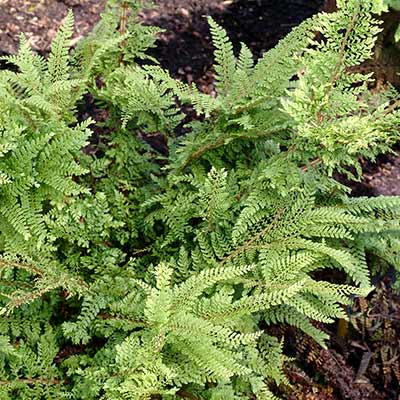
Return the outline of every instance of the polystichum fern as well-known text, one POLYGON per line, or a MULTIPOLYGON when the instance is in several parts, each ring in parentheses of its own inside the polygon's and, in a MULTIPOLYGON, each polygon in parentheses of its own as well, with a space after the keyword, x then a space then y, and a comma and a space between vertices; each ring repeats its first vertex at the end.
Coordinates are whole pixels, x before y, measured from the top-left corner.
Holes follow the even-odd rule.
POLYGON ((369 93, 368 82, 374 78, 350 71, 371 56, 380 25, 373 15, 383 5, 378 1, 338 1, 338 12, 317 15, 301 24, 256 63, 245 43, 236 57, 225 30, 209 18, 215 53, 216 97, 207 96, 194 86, 177 81, 146 57, 145 49, 154 44, 156 29, 138 24, 136 7, 126 14, 130 2, 110 1, 99 25, 90 36, 82 41, 71 56, 68 48, 73 22, 71 13, 57 35, 48 61, 32 53, 26 40, 22 38, 20 54, 6 58, 18 68, 18 72, 0 71, 0 184, 1 289, 0 352, 0 395, 5 399, 203 399, 276 399, 273 388, 285 383, 283 342, 268 332, 271 324, 288 324, 302 330, 324 347, 327 336, 313 321, 329 323, 346 316, 342 307, 353 296, 364 296, 372 289, 366 253, 374 253, 382 263, 398 264, 400 198, 348 198, 346 188, 331 177, 337 169, 355 179, 360 175, 359 157, 373 158, 398 140, 399 113, 394 88, 378 94, 369 93), (99 144, 82 150, 90 138, 95 121, 78 122, 76 109, 84 95, 90 95, 109 117, 95 128, 101 128, 99 144), (188 123, 189 134, 175 140, 175 130, 184 119, 176 100, 193 105, 200 118, 188 123), (168 157, 144 142, 143 133, 163 135, 168 143, 168 157), (341 269, 348 281, 322 281, 320 270, 341 269))

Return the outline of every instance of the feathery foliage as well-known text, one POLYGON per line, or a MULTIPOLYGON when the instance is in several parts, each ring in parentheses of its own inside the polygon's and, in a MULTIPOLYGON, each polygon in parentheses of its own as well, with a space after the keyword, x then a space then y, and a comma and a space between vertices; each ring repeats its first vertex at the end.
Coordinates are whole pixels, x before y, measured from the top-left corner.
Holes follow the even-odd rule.
POLYGON ((399 267, 400 201, 397 197, 349 198, 345 187, 332 177, 335 170, 357 179, 360 175, 359 157, 372 159, 397 141, 400 117, 394 88, 379 94, 369 93, 368 84, 374 77, 352 72, 356 66, 371 57, 380 25, 372 14, 382 10, 383 3, 375 0, 339 1, 337 13, 319 14, 301 24, 276 46, 256 62, 245 43, 237 56, 224 29, 210 18, 209 23, 215 50, 215 72, 218 95, 214 98, 174 79, 145 53, 154 44, 157 28, 142 26, 137 19, 137 2, 112 0, 93 33, 81 41, 73 53, 68 49, 74 22, 70 13, 55 39, 48 60, 34 54, 23 36, 19 54, 5 58, 17 71, 0 71, 0 247, 1 340, 0 397, 6 399, 166 399, 277 399, 276 388, 287 383, 283 365, 290 361, 283 351, 283 339, 271 335, 270 325, 290 325, 305 332, 324 347, 328 337, 314 322, 330 323, 346 316, 342 306, 372 290, 367 254, 373 255, 374 268, 399 267), (79 120, 77 110, 91 97, 97 109, 108 115, 104 121, 79 120), (177 102, 192 105, 200 117, 186 125, 190 133, 178 139, 175 132, 185 118, 177 102), (164 139, 168 152, 151 147, 145 140, 150 134, 164 139), (333 268, 343 271, 344 280, 323 280, 333 268))

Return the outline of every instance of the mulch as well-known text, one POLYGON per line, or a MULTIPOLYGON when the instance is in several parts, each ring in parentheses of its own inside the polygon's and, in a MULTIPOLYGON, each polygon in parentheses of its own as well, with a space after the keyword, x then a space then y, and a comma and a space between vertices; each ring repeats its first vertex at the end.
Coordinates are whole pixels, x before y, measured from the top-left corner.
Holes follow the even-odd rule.
POLYGON ((17 51, 19 42, 19 34, 24 33, 29 40, 33 49, 43 54, 48 53, 51 42, 58 28, 62 23, 69 9, 72 9, 75 17, 75 38, 81 37, 87 34, 98 20, 105 4, 105 0, 4 0, 0 0, 0 54, 12 54, 17 51))

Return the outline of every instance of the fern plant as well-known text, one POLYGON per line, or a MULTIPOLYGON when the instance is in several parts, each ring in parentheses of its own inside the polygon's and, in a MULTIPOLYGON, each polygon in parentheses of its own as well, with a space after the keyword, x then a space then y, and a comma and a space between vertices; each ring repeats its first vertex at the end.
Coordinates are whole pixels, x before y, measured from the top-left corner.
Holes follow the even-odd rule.
POLYGON ((76 117, 76 104, 84 92, 84 82, 70 75, 70 60, 68 43, 72 33, 73 18, 71 12, 53 42, 51 53, 47 61, 32 52, 26 39, 21 36, 21 48, 18 55, 4 57, 5 61, 16 66, 18 72, 0 71, 0 88, 2 96, 1 109, 1 133, 2 147, 0 164, 2 180, 1 191, 1 239, 4 250, 8 253, 29 256, 51 242, 45 224, 44 219, 49 207, 57 207, 69 197, 78 196, 86 190, 72 179, 88 172, 76 160, 80 148, 85 145, 90 134, 89 127, 91 120, 77 123, 76 117))
POLYGON ((0 71, 1 188, 0 229, 1 346, 0 393, 3 399, 226 399, 276 399, 277 387, 288 384, 282 369, 290 360, 283 352, 284 341, 270 334, 271 325, 292 325, 308 334, 324 347, 328 337, 316 322, 331 323, 346 316, 341 306, 355 296, 364 296, 372 290, 367 255, 372 253, 380 263, 398 266, 400 201, 398 197, 349 198, 347 189, 333 178, 333 171, 345 172, 352 179, 360 178, 359 157, 373 158, 398 140, 399 115, 396 91, 392 88, 381 94, 369 93, 368 84, 374 77, 352 72, 355 67, 371 56, 380 25, 373 16, 382 5, 379 1, 340 1, 337 13, 317 15, 298 27, 256 63, 246 44, 236 56, 226 33, 213 19, 208 19, 215 49, 216 97, 207 96, 195 87, 175 80, 144 53, 154 42, 157 29, 141 26, 136 17, 138 9, 132 2, 110 1, 98 27, 70 53, 68 44, 72 33, 72 13, 58 33, 47 61, 33 53, 23 38, 19 54, 5 59, 17 67, 17 72, 0 71), (175 138, 185 116, 176 102, 192 104, 200 117, 186 125, 190 132, 185 137, 175 138), (77 110, 90 98, 107 119, 79 121, 77 110), (156 134, 168 145, 168 155, 150 146, 145 138, 156 134), (324 280, 332 269, 342 270, 342 281, 324 280))

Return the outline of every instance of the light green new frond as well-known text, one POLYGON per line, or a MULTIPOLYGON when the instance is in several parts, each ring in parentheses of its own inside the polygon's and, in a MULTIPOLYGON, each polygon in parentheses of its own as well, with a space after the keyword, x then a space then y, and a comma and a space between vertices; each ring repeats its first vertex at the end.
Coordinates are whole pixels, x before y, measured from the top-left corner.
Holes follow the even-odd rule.
POLYGON ((64 81, 68 79, 69 71, 69 57, 70 41, 73 33, 74 17, 71 11, 69 11, 62 26, 58 31, 54 39, 53 40, 47 66, 48 70, 48 77, 51 82, 64 81))
POLYGON ((123 342, 115 346, 116 353, 115 360, 118 373, 114 377, 110 376, 107 381, 106 387, 108 394, 113 396, 110 398, 135 399, 146 400, 151 398, 151 395, 155 393, 166 394, 174 394, 174 389, 169 390, 165 387, 172 385, 173 371, 164 364, 159 352, 154 352, 153 346, 155 344, 148 340, 141 343, 140 337, 136 334, 131 334, 123 340, 123 342))
POLYGON ((27 95, 32 95, 41 91, 41 78, 45 71, 45 67, 46 65, 44 60, 41 56, 34 54, 28 41, 24 35, 21 35, 20 40, 20 49, 16 55, 7 56, 0 58, 16 66, 19 72, 13 72, 5 70, 0 72, 0 77, 4 78, 15 91, 21 94, 27 95))
POLYGON ((207 288, 213 286, 213 285, 222 281, 227 281, 244 275, 255 268, 255 265, 241 265, 239 266, 225 266, 206 269, 202 271, 197 275, 193 275, 184 282, 176 287, 174 290, 174 301, 178 304, 183 304, 198 296, 207 288))
POLYGON ((176 109, 173 94, 162 82, 149 76, 145 69, 136 66, 131 68, 123 68, 121 67, 113 72, 110 77, 110 83, 107 88, 103 89, 103 96, 111 96, 118 103, 122 113, 123 127, 129 122, 133 120, 140 126, 144 126, 149 132, 158 131, 170 133, 183 118, 180 112, 176 109))
POLYGON ((172 78, 168 72, 157 66, 148 65, 143 68, 147 71, 154 80, 161 82, 163 88, 170 90, 182 103, 187 104, 187 103, 192 104, 199 115, 204 114, 207 118, 218 107, 219 103, 218 99, 215 99, 208 95, 200 92, 194 83, 190 84, 186 84, 182 82, 172 78))
POLYGON ((350 297, 355 295, 365 297, 370 293, 372 287, 367 287, 363 288, 347 285, 342 284, 338 284, 322 281, 308 280, 304 291, 312 293, 323 298, 328 298, 342 304, 348 303, 350 297))
POLYGON ((222 28, 210 17, 207 18, 210 26, 210 30, 215 50, 214 54, 215 62, 214 67, 216 75, 215 77, 216 81, 216 86, 220 94, 229 95, 231 90, 232 82, 233 84, 236 65, 236 59, 233 52, 233 47, 227 35, 226 31, 222 28))
POLYGON ((354 239, 350 229, 342 226, 324 226, 312 225, 307 227, 307 229, 304 233, 304 237, 313 237, 345 239, 354 239))
POLYGON ((295 249, 301 249, 314 251, 320 254, 323 254, 329 257, 337 263, 339 267, 343 268, 356 283, 361 284, 362 287, 370 287, 369 271, 364 269, 364 265, 360 265, 355 257, 348 251, 331 247, 322 242, 319 243, 304 239, 291 239, 287 244, 288 248, 295 249))
POLYGON ((377 196, 379 197, 366 198, 368 197, 346 198, 345 203, 347 209, 351 212, 357 215, 364 215, 374 213, 378 213, 378 215, 383 215, 386 211, 394 216, 400 216, 400 198, 397 196, 377 196))
POLYGON ((264 313, 264 318, 267 324, 284 323, 295 327, 301 330, 305 333, 311 337, 320 345, 324 348, 326 348, 326 341, 330 337, 325 333, 313 326, 309 319, 304 315, 291 306, 283 305, 272 309, 264 313))
POLYGON ((163 290, 167 290, 170 288, 173 271, 173 269, 167 265, 165 264, 161 264, 156 268, 155 272, 156 284, 156 288, 161 291, 163 290))
POLYGON ((283 254, 280 252, 272 252, 266 249, 267 250, 261 250, 259 255, 261 272, 265 282, 273 281, 281 283, 290 282, 297 279, 313 267, 321 258, 319 255, 309 251, 298 251, 291 254, 283 254))
POLYGON ((263 293, 255 294, 251 296, 245 296, 238 300, 230 304, 223 305, 214 311, 205 312, 203 317, 212 321, 220 319, 226 319, 243 316, 251 313, 262 312, 279 305, 290 303, 290 299, 296 296, 303 288, 305 284, 305 280, 304 279, 292 284, 284 284, 267 288, 263 293))
POLYGON ((290 300, 290 305, 298 311, 298 312, 312 320, 318 321, 326 323, 333 323, 335 319, 333 318, 340 318, 345 319, 346 315, 343 310, 337 303, 333 302, 328 303, 326 298, 324 302, 320 301, 315 297, 308 295, 303 294, 298 296, 290 300))
POLYGON ((249 48, 243 43, 241 45, 241 50, 238 57, 235 73, 233 79, 231 93, 231 97, 230 102, 239 102, 243 100, 252 96, 253 89, 252 82, 252 75, 254 62, 253 60, 253 56, 249 48))
POLYGON ((175 318, 173 324, 173 331, 180 335, 190 335, 195 332, 199 335, 205 335, 214 343, 218 343, 225 347, 233 349, 241 345, 255 345, 262 334, 262 331, 247 333, 241 333, 233 330, 227 327, 212 323, 203 319, 200 319, 186 313, 182 313, 175 318))
MULTIPOLYGON (((289 382, 284 372, 284 366, 288 359, 284 354, 284 341, 273 336, 263 335, 258 342, 258 346, 259 356, 254 361, 261 364, 259 370, 260 374, 268 376, 271 379, 278 385, 284 384, 289 386, 289 382)), ((262 389, 268 389, 268 387, 262 384, 262 389)))
POLYGON ((193 340, 193 345, 189 347, 185 343, 184 341, 177 338, 177 344, 181 343, 181 347, 183 354, 184 354, 203 371, 204 376, 208 376, 212 381, 217 380, 221 380, 223 381, 229 379, 235 375, 247 375, 252 371, 235 361, 235 354, 234 352, 211 345, 209 345, 202 347, 200 342, 196 344, 196 340, 193 340))
POLYGON ((348 209, 343 209, 339 207, 319 207, 317 208, 308 210, 302 216, 305 221, 309 220, 313 224, 325 224, 346 225, 350 226, 368 222, 368 218, 357 218, 350 214, 348 209))
POLYGON ((296 27, 272 49, 265 53, 265 55, 259 60, 254 69, 252 80, 253 85, 255 85, 256 91, 260 90, 260 95, 263 91, 267 99, 272 99, 276 96, 280 96, 286 89, 290 80, 296 73, 299 67, 298 59, 309 45, 310 41, 315 35, 314 31, 315 27, 318 23, 318 15, 303 22, 297 27, 296 27))
POLYGON ((250 49, 243 43, 241 43, 241 48, 237 62, 236 69, 239 75, 243 74, 244 76, 248 76, 251 74, 253 67, 254 64, 253 55, 250 49))

